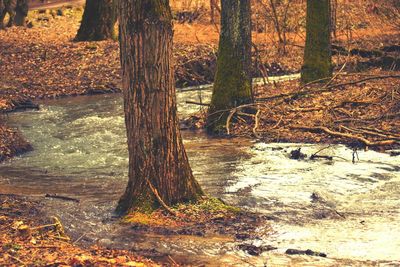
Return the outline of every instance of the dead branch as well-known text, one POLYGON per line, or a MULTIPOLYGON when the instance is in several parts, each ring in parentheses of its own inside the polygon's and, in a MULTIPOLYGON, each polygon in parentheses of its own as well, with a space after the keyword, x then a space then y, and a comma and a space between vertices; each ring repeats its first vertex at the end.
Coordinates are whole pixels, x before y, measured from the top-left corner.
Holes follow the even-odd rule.
POLYGON ((80 202, 80 200, 78 199, 65 196, 58 195, 56 194, 52 195, 50 194, 46 194, 45 197, 48 198, 52 198, 59 199, 67 201, 80 202))
POLYGON ((336 84, 331 85, 315 90, 305 90, 297 92, 287 93, 275 95, 269 97, 261 98, 256 99, 256 101, 261 102, 273 100, 283 98, 293 98, 302 96, 309 95, 331 91, 331 89, 338 88, 349 85, 353 85, 373 80, 387 79, 391 78, 400 79, 400 75, 382 75, 380 76, 374 76, 365 78, 355 81, 336 84))
POLYGON ((346 66, 347 65, 347 61, 346 61, 341 68, 330 80, 324 87, 326 87, 330 86, 333 82, 342 72, 346 66))
POLYGON ((369 121, 373 121, 380 120, 385 118, 388 119, 392 119, 398 117, 400 117, 400 112, 398 113, 393 113, 381 115, 373 117, 361 118, 349 118, 337 120, 336 119, 335 123, 339 123, 356 121, 363 122, 369 121))
POLYGON ((371 141, 363 137, 357 136, 351 134, 333 131, 326 127, 322 126, 311 127, 301 126, 291 126, 290 128, 294 129, 310 131, 315 132, 324 132, 330 135, 334 136, 347 138, 356 140, 362 142, 364 145, 372 147, 375 146, 384 146, 388 145, 399 144, 400 142, 396 140, 388 139, 390 140, 372 141, 371 141))
POLYGON ((146 181, 150 189, 156 198, 157 200, 164 209, 172 215, 175 216, 177 216, 177 213, 173 210, 163 201, 158 192, 156 188, 151 184, 150 180, 146 177, 146 181))
POLYGON ((400 141, 400 137, 395 136, 391 135, 384 134, 371 131, 362 129, 354 129, 349 127, 343 126, 339 126, 342 128, 348 131, 361 134, 365 134, 373 136, 381 137, 398 141, 400 141))
POLYGON ((253 132, 255 136, 255 137, 259 138, 259 133, 258 135, 257 130, 259 126, 259 124, 261 111, 262 110, 258 109, 256 114, 255 117, 255 124, 253 128, 253 132))
POLYGON ((230 122, 234 114, 236 113, 237 109, 238 108, 235 108, 231 110, 227 118, 226 123, 226 130, 228 135, 230 135, 230 122))
POLYGON ((366 130, 379 133, 383 134, 388 135, 394 136, 400 138, 400 133, 397 133, 389 131, 390 132, 385 131, 375 128, 364 127, 360 127, 360 129, 366 130))
POLYGON ((210 104, 198 102, 192 101, 187 101, 184 103, 189 104, 202 106, 206 106, 209 107, 210 105, 210 104))

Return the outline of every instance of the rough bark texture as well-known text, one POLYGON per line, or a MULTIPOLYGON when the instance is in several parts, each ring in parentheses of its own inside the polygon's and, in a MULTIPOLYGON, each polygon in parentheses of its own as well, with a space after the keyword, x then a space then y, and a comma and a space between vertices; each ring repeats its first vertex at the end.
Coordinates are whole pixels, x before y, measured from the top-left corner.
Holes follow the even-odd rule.
POLYGON ((207 128, 209 132, 218 132, 222 129, 229 112, 220 112, 229 109, 245 103, 252 102, 251 67, 251 9, 250 0, 221 0, 221 28, 218 54, 216 76, 215 74, 213 93, 207 123, 207 128))
POLYGON ((305 83, 331 77, 332 75, 331 48, 331 29, 330 20, 331 16, 330 9, 330 0, 307 0, 306 38, 306 43, 304 57, 304 62, 301 75, 302 82, 305 83))
POLYGON ((183 144, 178 124, 173 70, 172 63, 172 16, 168 0, 136 0, 132 1, 119 1, 121 62, 123 73, 123 82, 125 117, 127 132, 129 155, 129 179, 126 191, 120 200, 116 212, 123 213, 134 210, 149 211, 159 207, 159 202, 150 188, 149 183, 157 190, 162 200, 168 205, 181 202, 196 201, 203 193, 193 176, 183 144))
POLYGON ((115 38, 115 32, 114 27, 116 20, 116 15, 115 0, 87 0, 83 15, 81 24, 76 37, 75 38, 76 41, 97 41, 115 38))

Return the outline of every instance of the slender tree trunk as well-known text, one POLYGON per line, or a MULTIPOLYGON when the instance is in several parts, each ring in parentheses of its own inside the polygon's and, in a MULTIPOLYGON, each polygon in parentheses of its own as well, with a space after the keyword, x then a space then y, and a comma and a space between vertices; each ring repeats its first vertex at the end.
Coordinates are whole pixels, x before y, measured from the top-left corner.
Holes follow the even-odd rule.
POLYGON ((229 112, 220 112, 252 101, 251 64, 251 9, 250 0, 221 0, 221 28, 218 54, 216 76, 215 74, 213 93, 207 123, 207 131, 216 133, 224 129, 225 121, 229 112))
POLYGON ((195 201, 203 194, 201 188, 194 178, 183 145, 178 123, 172 59, 172 16, 168 1, 164 0, 133 0, 131 1, 119 1, 120 37, 120 55, 123 74, 123 81, 125 120, 127 131, 129 158, 129 181, 125 192, 118 203, 117 212, 124 213, 135 210, 146 211, 154 210, 160 204, 150 187, 154 187, 161 198, 168 205, 189 201, 195 201))
POLYGON ((84 11, 81 24, 76 37, 75 36, 75 41, 97 41, 115 38, 115 32, 114 27, 116 20, 115 0, 87 0, 84 11))
POLYGON ((330 23, 331 19, 330 6, 330 0, 307 0, 306 38, 306 43, 304 55, 304 61, 301 76, 302 82, 305 83, 331 77, 332 75, 331 46, 331 27, 330 23))

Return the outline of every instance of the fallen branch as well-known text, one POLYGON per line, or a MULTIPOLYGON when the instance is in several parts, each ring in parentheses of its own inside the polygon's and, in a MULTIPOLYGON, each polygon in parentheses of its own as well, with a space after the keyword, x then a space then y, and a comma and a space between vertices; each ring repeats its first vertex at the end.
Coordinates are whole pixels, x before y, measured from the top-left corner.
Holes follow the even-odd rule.
MULTIPOLYGON (((327 145, 329 146, 320 149, 316 152, 310 156, 310 158, 311 160, 316 158, 323 157, 325 158, 325 156, 318 156, 318 154, 324 150, 325 150, 331 147, 331 145, 327 145)), ((331 159, 332 161, 332 156, 331 159)))
POLYGON ((228 135, 230 135, 230 122, 234 114, 236 113, 237 109, 238 108, 235 108, 231 110, 227 118, 226 123, 226 130, 228 135))
POLYGON ((316 132, 314 131, 320 132, 324 132, 330 135, 334 136, 347 138, 356 140, 362 142, 364 145, 372 147, 375 146, 383 146, 396 144, 400 144, 400 142, 393 140, 372 141, 369 140, 363 137, 353 135, 346 133, 339 132, 333 131, 326 127, 322 126, 313 127, 299 126, 291 126, 290 128, 294 129, 311 131, 316 132))
POLYGON ((65 196, 58 195, 56 194, 52 195, 50 194, 46 194, 45 197, 48 198, 52 198, 59 199, 67 201, 71 201, 79 203, 81 201, 78 199, 65 196))
POLYGON ((156 188, 153 186, 148 178, 146 178, 146 181, 150 189, 151 190, 158 201, 165 210, 174 216, 177 216, 177 213, 173 210, 163 201, 158 192, 156 188))
POLYGON ((256 114, 255 117, 255 124, 253 128, 253 132, 256 138, 259 138, 259 133, 258 135, 257 130, 259 126, 259 124, 261 111, 262 110, 258 109, 256 114))
POLYGON ((357 121, 361 122, 370 121, 374 121, 384 119, 384 118, 389 119, 393 119, 397 117, 400 117, 400 112, 398 113, 393 113, 381 115, 373 117, 361 118, 349 118, 337 120, 336 119, 335 123, 339 123, 357 121))
POLYGON ((398 141, 400 141, 400 137, 397 137, 392 135, 388 135, 380 133, 367 130, 361 129, 354 129, 349 127, 343 126, 339 126, 342 128, 348 131, 358 133, 362 133, 373 136, 381 137, 390 139, 398 141))
POLYGON ((210 104, 198 102, 192 101, 186 101, 186 104, 190 104, 194 105, 205 106, 209 107, 210 105, 210 104))
POLYGON ((348 85, 354 85, 360 83, 367 82, 365 81, 384 79, 393 78, 400 79, 400 75, 383 75, 381 76, 374 76, 365 78, 355 81, 336 84, 331 85, 315 90, 305 90, 296 92, 280 94, 271 96, 270 97, 260 98, 256 99, 256 101, 261 102, 268 101, 281 98, 293 98, 302 96, 307 95, 320 93, 332 91, 330 90, 334 88, 339 88, 348 85))
POLYGON ((388 135, 394 136, 400 138, 400 133, 397 133, 389 131, 389 132, 375 128, 364 127, 360 127, 360 129, 366 130, 379 133, 383 134, 388 135))

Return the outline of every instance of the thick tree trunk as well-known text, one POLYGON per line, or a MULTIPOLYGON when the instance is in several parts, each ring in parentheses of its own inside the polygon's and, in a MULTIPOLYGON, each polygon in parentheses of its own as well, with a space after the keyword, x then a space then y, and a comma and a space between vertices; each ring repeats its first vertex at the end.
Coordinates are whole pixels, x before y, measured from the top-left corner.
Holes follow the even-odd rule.
POLYGON ((87 0, 83 15, 81 24, 76 37, 75 36, 75 41, 97 41, 115 38, 115 32, 114 27, 116 20, 115 0, 87 0))
POLYGON ((221 0, 221 28, 216 73, 214 83, 213 93, 207 123, 207 128, 209 132, 218 132, 224 127, 228 112, 220 112, 252 101, 251 64, 251 7, 250 0, 221 0))
POLYGON ((302 69, 301 78, 302 82, 305 83, 331 77, 332 75, 331 48, 331 27, 330 23, 331 19, 330 6, 330 0, 307 0, 306 38, 306 43, 304 57, 304 61, 302 69))
POLYGON ((168 205, 181 202, 196 201, 203 193, 193 176, 183 144, 178 124, 176 101, 172 60, 172 15, 167 0, 135 0, 131 1, 119 1, 121 63, 123 72, 123 80, 124 102, 129 154, 129 180, 126 191, 119 201, 117 212, 124 213, 135 210, 146 211, 154 210, 160 204, 151 188, 155 188, 163 201, 168 205))

